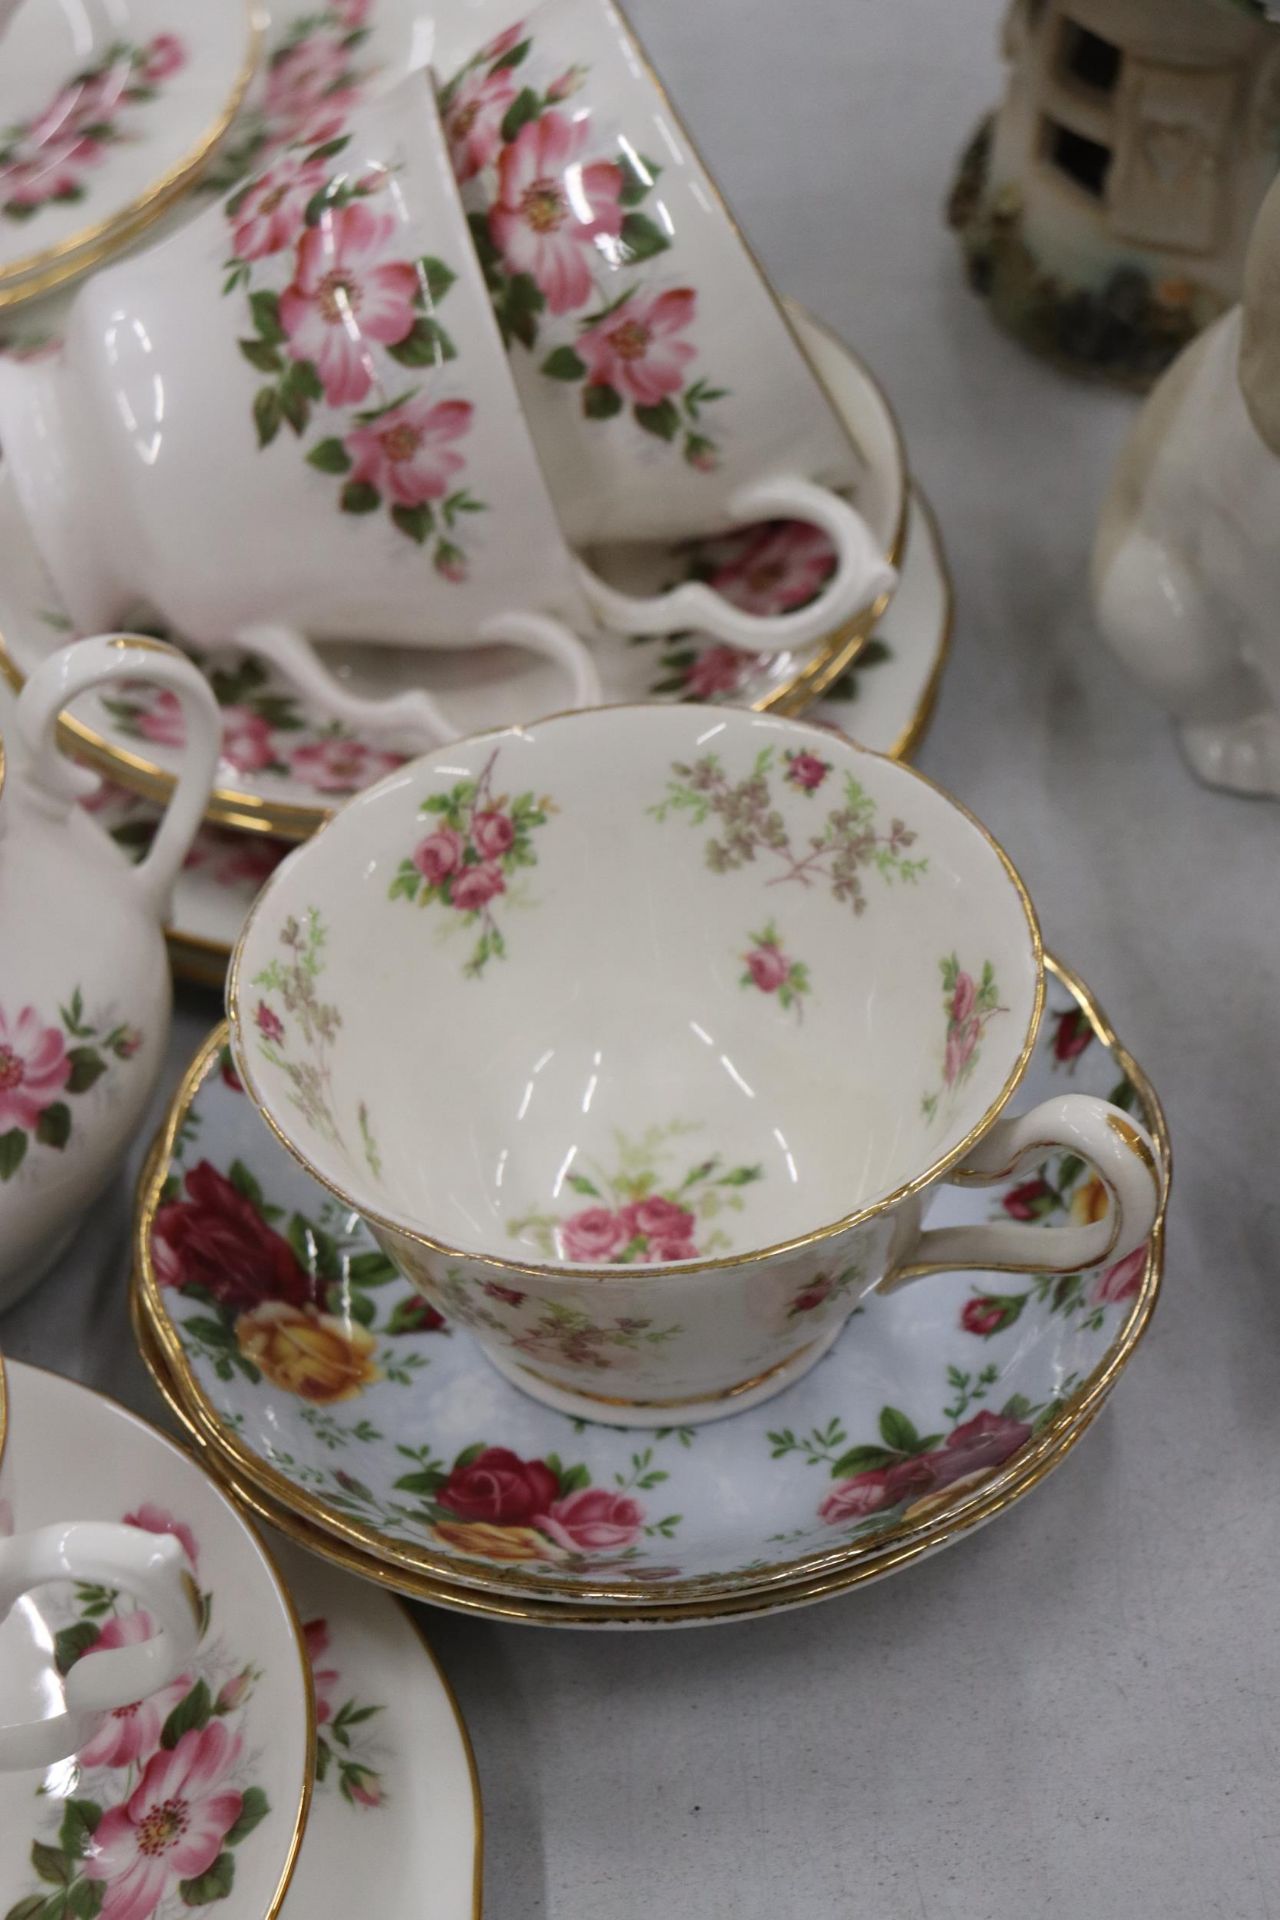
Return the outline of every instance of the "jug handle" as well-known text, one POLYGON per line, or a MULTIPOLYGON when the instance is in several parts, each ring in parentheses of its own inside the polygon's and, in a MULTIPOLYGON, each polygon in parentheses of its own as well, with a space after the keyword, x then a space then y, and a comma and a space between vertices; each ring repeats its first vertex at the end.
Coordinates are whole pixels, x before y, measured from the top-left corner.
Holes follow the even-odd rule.
POLYGON ((17 732, 26 754, 22 773, 39 794, 65 812, 86 790, 84 771, 63 756, 57 744, 57 724, 64 707, 91 689, 145 679, 173 693, 179 701, 186 727, 186 746, 170 800, 146 858, 129 873, 132 884, 158 920, 168 919, 174 882, 202 820, 217 769, 221 743, 221 720, 216 700, 199 670, 178 650, 154 639, 124 635, 103 635, 64 647, 41 665, 25 684, 17 704, 17 732))

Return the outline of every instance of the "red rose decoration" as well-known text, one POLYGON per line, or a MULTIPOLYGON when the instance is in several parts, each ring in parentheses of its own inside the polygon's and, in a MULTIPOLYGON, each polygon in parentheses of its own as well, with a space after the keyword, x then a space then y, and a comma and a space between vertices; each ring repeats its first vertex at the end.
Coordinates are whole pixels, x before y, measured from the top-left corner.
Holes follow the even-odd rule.
POLYGON ((1015 1219, 1030 1221, 1040 1218, 1060 1204, 1058 1196, 1052 1187, 1041 1177, 1035 1177, 1012 1188, 1003 1197, 1003 1207, 1015 1219))
POLYGON ((936 1486, 943 1487, 972 1474, 997 1469, 1032 1437, 1032 1428, 1029 1423, 983 1410, 972 1419, 955 1428, 941 1448, 922 1458, 931 1461, 936 1486))
POLYGON ((541 1529, 560 1545, 573 1552, 618 1552, 629 1548, 640 1538, 644 1515, 642 1506, 632 1496, 603 1488, 588 1487, 579 1490, 554 1503, 539 1519, 541 1529))
POLYGON ((987 1339, 1011 1325, 1020 1317, 1028 1295, 974 1295, 965 1304, 960 1313, 960 1326, 964 1331, 987 1339))
POLYGON ((1057 1016, 1052 1050, 1057 1061, 1072 1062, 1089 1046, 1094 1037, 1093 1030, 1083 1009, 1076 1007, 1068 1009, 1057 1016))
POLYGON ((1131 1298, 1138 1293, 1146 1267, 1148 1248, 1145 1244, 1122 1260, 1105 1269, 1098 1275, 1092 1290, 1092 1303, 1099 1305, 1114 1304, 1131 1298))
POLYGON ((523 1525, 546 1512, 559 1496, 559 1479, 543 1461, 524 1461, 510 1449, 486 1448, 465 1466, 455 1466, 436 1496, 438 1504, 462 1519, 509 1525, 523 1525))
POLYGON ((301 1266, 288 1242, 263 1220, 251 1202, 206 1159, 188 1171, 185 1180, 187 1198, 166 1202, 157 1211, 153 1228, 153 1254, 161 1284, 180 1287, 199 1286, 220 1305, 239 1312, 270 1302, 283 1302, 299 1307, 320 1302, 319 1287, 301 1266))

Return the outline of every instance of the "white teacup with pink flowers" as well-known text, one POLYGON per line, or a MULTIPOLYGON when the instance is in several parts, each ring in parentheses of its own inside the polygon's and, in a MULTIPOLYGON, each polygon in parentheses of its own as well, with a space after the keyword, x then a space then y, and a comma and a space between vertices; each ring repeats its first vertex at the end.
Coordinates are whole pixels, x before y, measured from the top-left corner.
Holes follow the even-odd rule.
POLYGON ((310 1171, 367 1221, 389 1255, 442 1312, 472 1329, 491 1361, 525 1392, 577 1415, 621 1424, 712 1419, 777 1392, 821 1358, 866 1292, 945 1266, 1071 1271, 1121 1258, 1148 1238, 1161 1196, 1151 1143, 1121 1110, 1092 1096, 1066 1095, 1012 1118, 1006 1112, 1030 1057, 1043 1001, 1042 951, 1033 908, 1004 854, 969 815, 918 775, 824 730, 735 710, 679 706, 599 709, 474 738, 412 763, 356 798, 276 871, 248 919, 233 962, 227 1000, 241 1079, 271 1126, 310 1171), (1048 1229, 1005 1221, 920 1232, 922 1196, 940 1179, 996 1180, 1063 1147, 1095 1166, 1111 1202, 1092 1224, 1048 1229))
POLYGON ((890 584, 864 521, 835 490, 853 484, 864 465, 797 337, 613 0, 545 0, 472 57, 440 94, 451 154, 523 402, 561 519, 576 545, 714 534, 770 517, 812 522, 830 535, 841 561, 830 595, 861 574, 867 601, 890 584))

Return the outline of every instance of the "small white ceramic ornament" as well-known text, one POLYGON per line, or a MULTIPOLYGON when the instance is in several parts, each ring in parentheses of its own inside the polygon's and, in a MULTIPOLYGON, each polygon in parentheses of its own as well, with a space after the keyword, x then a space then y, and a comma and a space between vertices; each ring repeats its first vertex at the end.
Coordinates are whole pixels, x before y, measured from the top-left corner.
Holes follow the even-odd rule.
POLYGON ((217 704, 198 671, 178 653, 155 642, 98 637, 57 653, 26 685, 3 745, 3 783, 0 787, 0 1135, 0 1310, 18 1298, 57 1256, 134 1136, 164 1059, 172 993, 163 935, 174 881, 200 822, 216 769, 220 732, 217 704), (156 681, 185 718, 189 751, 169 808, 146 860, 135 869, 76 803, 95 780, 63 758, 56 745, 57 718, 67 702, 91 687, 141 680, 156 681))
POLYGON ((1180 356, 1149 398, 1117 465, 1098 528, 1092 561, 1096 615, 1111 648, 1173 715, 1191 768, 1207 783, 1242 793, 1280 795, 1280 642, 1275 615, 1280 583, 1276 528, 1280 521, 1280 187, 1272 187, 1257 222, 1246 265, 1244 299, 1180 356))

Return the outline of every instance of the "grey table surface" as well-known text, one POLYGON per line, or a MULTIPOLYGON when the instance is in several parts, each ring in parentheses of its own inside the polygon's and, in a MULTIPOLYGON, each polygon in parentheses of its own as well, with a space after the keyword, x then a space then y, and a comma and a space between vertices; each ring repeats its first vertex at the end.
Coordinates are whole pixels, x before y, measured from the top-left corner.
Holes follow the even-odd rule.
MULTIPOLYGON (((1276 1282, 1280 907, 1275 880, 1280 810, 1203 792, 1185 772, 1164 719, 1112 664, 1091 630, 1084 576, 1095 504, 1134 403, 1060 378, 999 336, 965 286, 939 212, 956 152, 998 86, 996 0, 635 1, 634 15, 775 280, 850 337, 882 377, 903 420, 913 467, 937 505, 957 580, 959 616, 953 659, 922 765, 971 804, 1011 850, 1039 903, 1049 943, 1083 971, 1164 1096, 1178 1156, 1165 1291, 1152 1331, 1091 1437, 1029 1501, 977 1536, 897 1578, 794 1615, 679 1634, 540 1633, 431 1613, 429 1629, 470 1724, 483 1782, 490 1920, 868 1916, 870 1920, 1248 1919, 1280 1913, 1280 1500, 1280 1294, 1276 1282)), ((139 1137, 128 1169, 46 1285, 0 1321, 6 1353, 73 1373, 158 1418, 158 1401, 132 1348, 125 1308, 131 1180, 146 1144, 139 1137)), ((212 996, 181 994, 171 1047, 173 1077, 218 1011, 212 996)))

